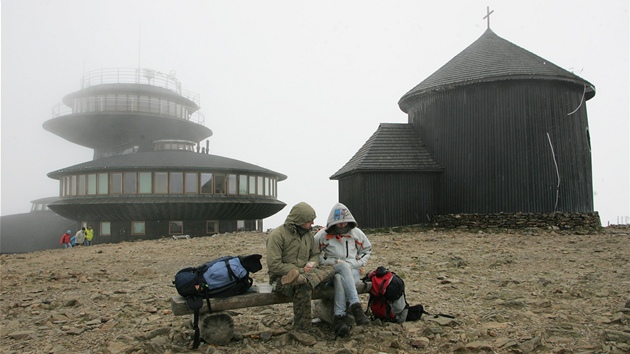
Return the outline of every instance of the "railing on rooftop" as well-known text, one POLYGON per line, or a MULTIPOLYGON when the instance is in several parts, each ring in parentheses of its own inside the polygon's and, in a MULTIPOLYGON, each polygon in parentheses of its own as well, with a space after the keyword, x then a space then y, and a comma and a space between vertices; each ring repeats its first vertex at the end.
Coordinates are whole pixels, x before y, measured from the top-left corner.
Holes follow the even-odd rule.
POLYGON ((107 97, 99 96, 76 99, 72 100, 72 107, 67 106, 65 103, 61 102, 55 105, 52 110, 52 117, 54 118, 65 115, 86 113, 103 112, 115 112, 120 113, 131 112, 135 113, 137 112, 163 116, 192 121, 201 125, 205 125, 205 116, 194 108, 161 99, 153 98, 144 98, 132 97, 125 95, 117 95, 114 97, 107 97))
POLYGON ((165 88, 193 101, 200 106, 200 101, 199 94, 185 90, 182 90, 180 81, 175 78, 174 72, 167 74, 151 69, 139 68, 111 68, 109 69, 101 69, 88 72, 83 75, 81 86, 84 89, 89 87, 103 84, 122 83, 126 83, 145 84, 158 87, 165 88))

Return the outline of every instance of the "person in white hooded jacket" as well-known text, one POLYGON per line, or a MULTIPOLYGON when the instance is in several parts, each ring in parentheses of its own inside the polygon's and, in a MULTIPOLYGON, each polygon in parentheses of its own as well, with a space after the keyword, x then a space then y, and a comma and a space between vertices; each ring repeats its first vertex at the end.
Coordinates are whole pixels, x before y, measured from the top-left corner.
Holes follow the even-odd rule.
POLYGON ((315 241, 319 246, 321 253, 319 261, 320 265, 334 265, 336 272, 333 279, 333 285, 335 290, 334 301, 334 313, 333 326, 336 336, 344 337, 349 333, 350 329, 346 323, 347 304, 350 304, 350 310, 355 319, 357 325, 369 324, 369 320, 363 311, 356 289, 356 285, 361 279, 360 268, 366 265, 370 257, 372 246, 366 235, 359 229, 356 221, 348 208, 343 203, 337 203, 332 209, 327 220, 326 228, 319 230, 315 236, 315 241))

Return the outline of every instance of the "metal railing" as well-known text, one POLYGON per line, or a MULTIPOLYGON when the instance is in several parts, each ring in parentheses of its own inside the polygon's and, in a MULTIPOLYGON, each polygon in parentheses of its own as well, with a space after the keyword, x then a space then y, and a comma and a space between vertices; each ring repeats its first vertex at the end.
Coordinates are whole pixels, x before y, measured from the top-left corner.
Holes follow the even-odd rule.
POLYGON ((174 92, 193 101, 198 105, 200 100, 199 94, 182 89, 180 81, 176 79, 173 71, 168 75, 152 69, 140 68, 111 68, 109 69, 101 69, 88 72, 83 75, 81 85, 82 89, 102 84, 123 83, 127 83, 144 84, 164 88, 174 92))
POLYGON ((205 116, 194 107, 190 107, 165 100, 154 98, 141 98, 119 95, 115 97, 104 97, 100 96, 76 99, 72 100, 72 107, 68 106, 62 102, 55 105, 52 110, 52 117, 55 118, 63 115, 89 113, 101 112, 134 113, 146 113, 191 121, 205 126, 205 116))

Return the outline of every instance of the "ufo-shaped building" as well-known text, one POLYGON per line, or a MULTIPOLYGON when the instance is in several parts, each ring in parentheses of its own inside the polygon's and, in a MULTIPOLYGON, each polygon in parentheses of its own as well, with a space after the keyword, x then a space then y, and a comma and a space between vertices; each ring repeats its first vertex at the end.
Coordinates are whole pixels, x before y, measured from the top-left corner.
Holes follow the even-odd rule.
POLYGON ((182 89, 181 84, 174 76, 149 69, 107 69, 84 73, 81 90, 68 94, 53 110, 53 118, 43 123, 45 129, 69 141, 94 150, 94 160, 50 172, 48 177, 59 180, 59 200, 49 205, 50 209, 66 218, 80 222, 83 226, 92 225, 95 231, 95 243, 105 243, 159 238, 176 235, 202 236, 242 230, 262 230, 262 220, 280 211, 286 204, 277 199, 277 183, 286 179, 285 175, 246 162, 210 154, 207 140, 212 134, 199 110, 199 95, 182 89))

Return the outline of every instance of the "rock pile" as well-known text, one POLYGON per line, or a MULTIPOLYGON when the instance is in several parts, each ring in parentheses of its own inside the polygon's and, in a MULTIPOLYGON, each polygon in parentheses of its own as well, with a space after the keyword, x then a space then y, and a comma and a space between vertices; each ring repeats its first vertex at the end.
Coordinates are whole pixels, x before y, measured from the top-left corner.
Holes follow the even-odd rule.
POLYGON ((434 215, 431 219, 431 226, 450 229, 457 228, 486 229, 491 228, 500 229, 550 228, 548 229, 571 230, 598 230, 601 226, 601 221, 598 213, 564 213, 560 212, 554 213, 519 213, 463 214, 434 215))

